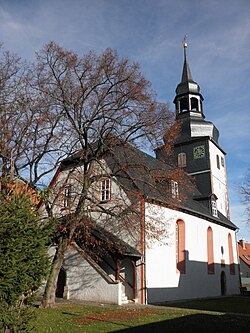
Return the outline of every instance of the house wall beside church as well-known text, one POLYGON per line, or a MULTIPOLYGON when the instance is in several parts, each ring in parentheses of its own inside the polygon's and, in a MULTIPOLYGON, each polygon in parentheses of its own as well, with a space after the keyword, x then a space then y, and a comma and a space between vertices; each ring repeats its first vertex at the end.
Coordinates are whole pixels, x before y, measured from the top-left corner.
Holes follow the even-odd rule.
MULTIPOLYGON (((93 172, 93 177, 97 176, 96 179, 89 188, 88 192, 88 196, 91 200, 86 199, 85 202, 86 209, 89 215, 99 226, 112 233, 135 248, 138 246, 139 228, 139 223, 136 224, 134 220, 132 220, 130 212, 133 213, 136 208, 131 206, 131 202, 126 193, 115 177, 110 178, 110 199, 105 202, 101 202, 100 197, 100 181, 109 177, 112 173, 105 160, 101 160, 97 163, 93 163, 91 167, 93 172), (120 211, 125 217, 124 210, 128 211, 126 221, 116 218, 112 221, 111 216, 115 213, 118 217, 120 211), (101 174, 100 178, 97 177, 101 174)), ((53 187, 53 198, 54 202, 53 207, 53 214, 57 217, 61 217, 75 212, 82 189, 84 180, 83 174, 83 168, 81 165, 76 167, 68 168, 60 172, 53 187), (71 190, 70 205, 66 207, 64 205, 64 188, 68 186, 70 184, 71 190)), ((135 218, 138 214, 134 214, 135 218)))
POLYGON ((146 204, 146 215, 149 219, 152 215, 157 218, 165 220, 167 234, 161 240, 155 241, 147 247, 145 256, 146 264, 147 303, 162 302, 172 300, 185 299, 221 296, 221 273, 224 272, 226 277, 226 295, 239 294, 239 278, 237 248, 236 240, 234 231, 222 226, 188 214, 151 204, 146 204), (176 250, 177 246, 176 239, 176 221, 181 220, 185 223, 185 273, 181 275, 177 268, 177 263, 176 250), (207 235, 209 226, 212 230, 213 236, 214 274, 208 274, 207 235), (233 256, 235 271, 234 275, 230 273, 228 241, 229 234, 231 235, 233 256))

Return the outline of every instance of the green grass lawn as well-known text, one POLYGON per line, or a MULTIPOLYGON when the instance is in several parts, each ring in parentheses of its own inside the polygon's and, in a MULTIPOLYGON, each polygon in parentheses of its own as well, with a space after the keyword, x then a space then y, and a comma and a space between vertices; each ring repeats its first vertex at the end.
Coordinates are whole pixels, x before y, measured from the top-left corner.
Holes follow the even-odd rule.
POLYGON ((46 333, 50 332, 57 333, 61 332, 66 333, 105 333, 110 332, 133 333, 144 333, 179 332, 180 330, 186 332, 200 332, 204 333, 221 332, 239 332, 243 330, 249 331, 250 323, 250 298, 223 298, 211 300, 204 300, 200 301, 171 303, 166 306, 118 306, 75 304, 58 304, 55 308, 45 309, 40 308, 36 310, 37 314, 36 320, 32 323, 34 327, 34 332, 39 333, 46 333), (237 312, 237 314, 232 314, 232 312, 237 312))

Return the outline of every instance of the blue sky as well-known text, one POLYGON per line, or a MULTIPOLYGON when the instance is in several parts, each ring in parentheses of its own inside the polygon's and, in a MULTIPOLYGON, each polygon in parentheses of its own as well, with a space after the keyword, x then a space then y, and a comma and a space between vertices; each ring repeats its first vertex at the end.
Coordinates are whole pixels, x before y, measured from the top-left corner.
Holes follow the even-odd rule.
POLYGON ((246 224, 245 208, 242 203, 238 188, 243 181, 250 163, 250 109, 250 0, 244 0, 53 0, 0 0, 0 41, 4 43, 5 49, 12 51, 29 60, 33 60, 36 52, 46 43, 52 40, 80 54, 93 50, 100 52, 109 47, 117 50, 120 56, 128 56, 131 61, 140 62, 143 74, 151 81, 160 101, 169 102, 172 109, 175 89, 180 80, 183 62, 182 38, 188 34, 188 60, 194 80, 200 85, 204 100, 204 110, 207 120, 212 120, 220 131, 219 143, 227 153, 227 170, 232 221, 240 227, 238 238, 244 237, 250 243, 250 228, 246 224))

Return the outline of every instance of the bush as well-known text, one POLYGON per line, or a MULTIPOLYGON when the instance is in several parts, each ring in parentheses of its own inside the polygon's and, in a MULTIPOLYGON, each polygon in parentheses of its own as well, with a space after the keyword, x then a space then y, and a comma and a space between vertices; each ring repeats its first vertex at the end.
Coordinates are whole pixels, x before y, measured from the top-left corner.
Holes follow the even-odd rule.
POLYGON ((47 271, 49 264, 47 251, 48 249, 50 229, 42 223, 32 201, 32 198, 27 193, 16 193, 9 195, 0 194, 0 298, 0 327, 5 332, 26 332, 28 323, 32 312, 30 306, 32 302, 35 292, 39 287, 46 276, 47 271))

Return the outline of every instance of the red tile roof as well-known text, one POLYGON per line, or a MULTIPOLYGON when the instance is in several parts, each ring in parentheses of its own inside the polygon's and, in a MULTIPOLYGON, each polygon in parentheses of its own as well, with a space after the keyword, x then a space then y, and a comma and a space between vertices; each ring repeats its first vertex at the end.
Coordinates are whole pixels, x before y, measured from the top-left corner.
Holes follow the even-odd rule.
POLYGON ((240 258, 244 263, 250 267, 250 244, 246 243, 245 241, 241 240, 241 242, 240 240, 238 244, 239 256, 240 258))

